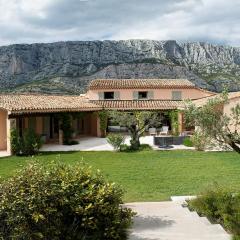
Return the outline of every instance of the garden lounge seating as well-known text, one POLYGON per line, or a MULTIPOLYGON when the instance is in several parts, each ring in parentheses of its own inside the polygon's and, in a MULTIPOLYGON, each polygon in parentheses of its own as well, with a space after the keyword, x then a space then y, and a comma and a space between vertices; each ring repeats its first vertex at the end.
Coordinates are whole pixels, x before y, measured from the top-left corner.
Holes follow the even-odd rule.
POLYGON ((160 132, 160 135, 168 135, 169 127, 167 126, 163 126, 160 132))
POLYGON ((149 135, 157 135, 157 131, 156 128, 149 128, 149 135))

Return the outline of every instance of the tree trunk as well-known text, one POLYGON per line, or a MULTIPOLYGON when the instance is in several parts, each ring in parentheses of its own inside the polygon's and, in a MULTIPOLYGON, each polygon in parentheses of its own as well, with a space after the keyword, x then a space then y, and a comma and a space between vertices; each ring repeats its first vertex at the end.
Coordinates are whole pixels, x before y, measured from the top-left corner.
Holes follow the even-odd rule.
POLYGON ((240 154, 240 146, 239 146, 234 142, 232 140, 230 144, 229 144, 233 149, 235 151, 240 154))
POLYGON ((140 147, 140 142, 139 137, 140 139, 138 132, 135 128, 133 128, 129 131, 131 131, 131 141, 130 139, 131 149, 134 150, 138 150, 140 147))

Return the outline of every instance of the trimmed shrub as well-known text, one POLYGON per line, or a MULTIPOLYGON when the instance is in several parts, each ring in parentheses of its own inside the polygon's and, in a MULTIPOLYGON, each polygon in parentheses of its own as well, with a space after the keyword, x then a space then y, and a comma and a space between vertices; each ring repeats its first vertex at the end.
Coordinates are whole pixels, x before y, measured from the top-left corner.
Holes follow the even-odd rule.
POLYGON ((122 134, 117 134, 111 133, 107 135, 107 140, 109 144, 113 146, 114 150, 118 151, 119 149, 120 151, 120 147, 122 143, 123 145, 125 138, 122 134))
POLYGON ((42 166, 33 162, 22 170, 15 176, 5 181, 0 184, 0 239, 22 239, 26 240, 35 239, 61 239, 78 240, 82 239, 95 240, 103 240, 126 239, 127 235, 127 229, 131 223, 131 219, 134 214, 131 210, 121 206, 123 192, 113 184, 106 182, 99 173, 93 174, 90 168, 79 166, 71 166, 53 163, 47 166, 42 166))
POLYGON ((61 123, 60 127, 63 132, 63 144, 66 145, 72 145, 71 142, 73 132, 74 132, 72 128, 71 119, 71 114, 67 113, 61 113, 59 116, 59 117, 61 121, 61 123))
POLYGON ((100 122, 101 137, 105 137, 106 135, 106 131, 108 123, 108 119, 109 115, 108 111, 104 110, 103 110, 99 112, 98 111, 98 115, 100 122))
POLYGON ((210 141, 208 137, 202 133, 198 131, 196 131, 191 138, 191 140, 193 144, 193 145, 196 149, 196 150, 200 151, 204 151, 210 143, 210 141))
POLYGON ((152 150, 152 147, 148 144, 141 144, 140 147, 140 149, 138 150, 143 151, 148 151, 152 150))
POLYGON ((121 144, 120 147, 120 151, 123 152, 129 152, 144 151, 148 151, 152 150, 152 147, 150 145, 146 144, 141 144, 139 148, 137 150, 133 149, 131 148, 133 147, 126 145, 128 144, 121 144))
POLYGON ((187 147, 193 147, 193 143, 190 138, 185 138, 183 141, 183 145, 187 147))
POLYGON ((36 134, 33 129, 26 129, 24 133, 23 132, 23 137, 20 137, 16 129, 13 129, 11 132, 11 147, 13 154, 26 156, 33 155, 37 154, 42 145, 42 141, 40 135, 36 134))
POLYGON ((14 129, 11 129, 11 135, 10 140, 12 153, 16 155, 18 155, 19 154, 21 150, 21 146, 19 136, 17 131, 16 128, 12 128, 14 129))
POLYGON ((179 135, 179 130, 178 115, 178 111, 174 110, 171 110, 169 113, 170 121, 171 123, 172 135, 177 136, 179 135))
POLYGON ((130 150, 130 146, 129 146, 126 144, 121 144, 120 147, 120 151, 123 152, 129 152, 130 150))
POLYGON ((235 235, 235 239, 240 239, 240 194, 232 194, 231 191, 223 189, 218 186, 213 186, 213 187, 204 192, 200 196, 193 200, 189 201, 189 205, 190 209, 194 209, 201 215, 207 216, 209 220, 214 223, 219 223, 223 225, 225 229, 226 229, 235 235))

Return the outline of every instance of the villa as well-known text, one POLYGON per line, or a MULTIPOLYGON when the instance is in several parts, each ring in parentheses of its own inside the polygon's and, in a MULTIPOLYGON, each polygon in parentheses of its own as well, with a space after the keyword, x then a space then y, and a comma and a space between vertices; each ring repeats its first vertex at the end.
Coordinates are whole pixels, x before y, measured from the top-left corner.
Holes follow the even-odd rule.
MULTIPOLYGON (((56 114, 65 112, 72 113, 85 113, 80 117, 72 118, 72 125, 75 137, 84 136, 91 136, 100 137, 101 135, 99 119, 96 113, 104 109, 107 110, 130 111, 138 110, 151 110, 158 111, 165 116, 163 124, 169 127, 170 132, 169 119, 164 115, 167 111, 174 110, 178 110, 178 122, 180 134, 187 130, 184 125, 184 117, 181 111, 184 106, 184 100, 188 99, 195 101, 200 105, 209 98, 216 96, 217 94, 197 87, 190 81, 183 79, 98 79, 90 82, 88 90, 85 95, 75 96, 65 96, 18 94, 4 94, 0 95, 0 150, 11 152, 10 141, 10 132, 12 128, 16 128, 21 136, 26 128, 30 128, 35 130, 35 132, 41 135, 46 143, 53 142, 57 142, 62 143, 62 135, 59 126, 60 124, 56 114)), ((229 106, 240 101, 240 92, 236 93, 231 93, 229 106)), ((227 107, 225 111, 230 111, 227 107)))

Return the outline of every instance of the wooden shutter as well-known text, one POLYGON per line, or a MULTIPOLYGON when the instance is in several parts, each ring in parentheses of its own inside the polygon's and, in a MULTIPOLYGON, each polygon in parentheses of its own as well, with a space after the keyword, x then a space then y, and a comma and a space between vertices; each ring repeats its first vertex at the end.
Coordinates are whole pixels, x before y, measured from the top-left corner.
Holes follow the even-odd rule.
POLYGON ((133 100, 138 100, 138 93, 139 92, 135 91, 133 93, 133 100))
POLYGON ((120 93, 121 92, 118 91, 114 92, 114 98, 115 100, 119 100, 120 98, 120 93))
POLYGON ((99 100, 104 100, 104 92, 98 92, 99 100))
POLYGON ((152 91, 148 91, 148 99, 154 99, 154 92, 152 91))
POLYGON ((172 91, 172 100, 181 100, 182 98, 182 92, 180 91, 172 91))

